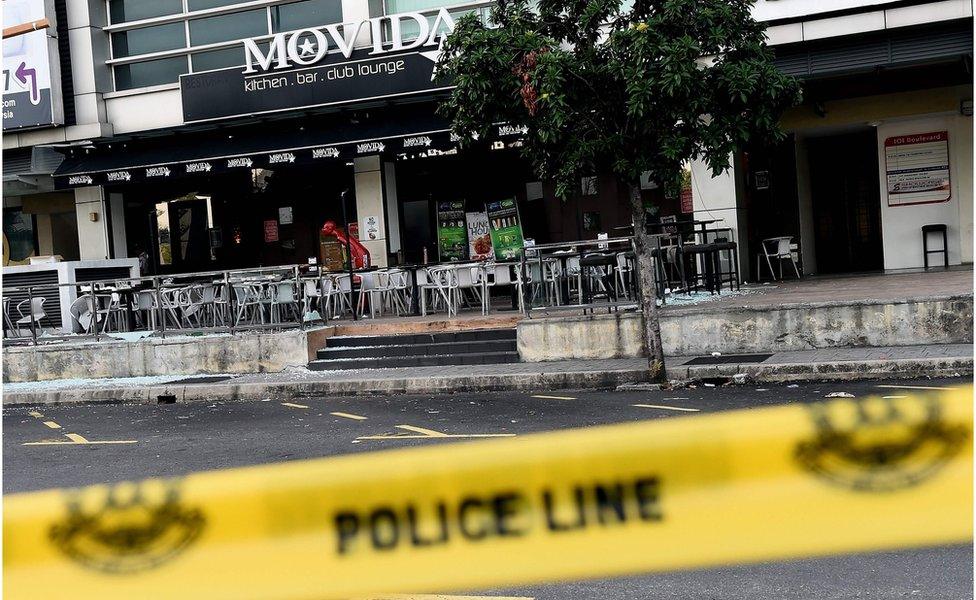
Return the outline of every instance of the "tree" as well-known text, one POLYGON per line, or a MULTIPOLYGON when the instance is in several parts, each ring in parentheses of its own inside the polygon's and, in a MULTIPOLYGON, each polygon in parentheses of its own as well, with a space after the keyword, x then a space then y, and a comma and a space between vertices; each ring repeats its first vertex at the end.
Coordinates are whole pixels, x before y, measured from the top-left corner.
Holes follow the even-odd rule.
POLYGON ((765 42, 764 26, 752 20, 749 0, 633 0, 632 7, 618 0, 498 0, 487 25, 473 15, 462 17, 442 47, 436 75, 455 86, 440 108, 463 144, 488 137, 491 126, 504 123, 525 129, 522 152, 542 179, 555 181, 557 194, 565 199, 585 175, 610 174, 628 191, 635 225, 635 242, 649 366, 655 379, 664 379, 664 364, 651 258, 651 243, 639 183, 642 172, 650 171, 655 181, 672 187, 680 176, 682 162, 693 157, 703 159, 716 176, 728 168, 730 154, 743 143, 782 137, 777 124, 782 111, 800 101, 799 84, 773 67, 765 42))

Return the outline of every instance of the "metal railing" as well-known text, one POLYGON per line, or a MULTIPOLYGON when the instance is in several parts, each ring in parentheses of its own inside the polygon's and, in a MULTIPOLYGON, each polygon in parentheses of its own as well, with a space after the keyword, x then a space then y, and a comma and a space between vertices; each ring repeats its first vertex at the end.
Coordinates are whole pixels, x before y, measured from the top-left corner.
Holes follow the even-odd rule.
POLYGON ((300 264, 252 269, 239 269, 124 278, 119 277, 54 284, 3 287, 0 293, 3 298, 4 321, 3 325, 4 343, 11 344, 66 341, 99 340, 119 333, 142 332, 164 338, 168 335, 208 333, 232 333, 255 330, 306 329, 304 283, 308 279, 318 280, 323 274, 303 276, 300 264), (52 322, 50 303, 58 303, 62 311, 80 309, 77 314, 62 315, 60 324, 52 322), (253 318, 243 319, 245 313, 239 305, 242 300, 250 303, 253 318), (278 302, 277 295, 282 286, 292 286, 284 301, 278 302), (27 296, 14 306, 12 296, 21 297, 27 296), (248 289, 267 293, 248 296, 248 289), (35 307, 35 298, 45 298, 44 302, 35 307), (21 318, 15 320, 12 313, 15 307, 21 318), (110 322, 115 319, 116 330, 110 331, 110 322), (52 327, 41 335, 45 322, 52 327), (70 323, 70 331, 64 331, 64 323, 70 323), (188 302, 179 302, 181 294, 188 302), (205 314, 190 318, 202 310, 205 314), (279 315, 296 317, 283 319, 279 315))
POLYGON ((520 258, 522 283, 521 287, 522 299, 527 317, 531 318, 533 311, 545 313, 575 311, 586 313, 605 310, 609 313, 622 310, 634 310, 640 307, 640 284, 633 237, 626 237, 535 245, 523 248, 520 258))

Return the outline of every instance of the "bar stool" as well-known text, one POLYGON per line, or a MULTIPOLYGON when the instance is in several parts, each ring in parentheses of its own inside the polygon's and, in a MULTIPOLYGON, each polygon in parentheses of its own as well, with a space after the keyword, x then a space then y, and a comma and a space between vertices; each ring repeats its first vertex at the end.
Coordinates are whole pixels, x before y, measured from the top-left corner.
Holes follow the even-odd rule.
POLYGON ((921 227, 923 242, 923 258, 925 270, 929 268, 929 254, 938 253, 942 253, 944 258, 944 268, 949 269, 948 245, 947 238, 947 226, 944 224, 928 224, 921 227), (930 233, 942 233, 943 245, 942 249, 928 250, 928 237, 930 233))

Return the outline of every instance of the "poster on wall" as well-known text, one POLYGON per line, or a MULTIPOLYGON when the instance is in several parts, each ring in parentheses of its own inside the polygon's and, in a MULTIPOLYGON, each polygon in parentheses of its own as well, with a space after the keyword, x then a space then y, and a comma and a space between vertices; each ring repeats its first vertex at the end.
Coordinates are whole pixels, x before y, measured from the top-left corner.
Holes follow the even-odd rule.
POLYGON ((680 192, 680 209, 682 214, 690 214, 694 213, 693 191, 691 186, 683 187, 680 192))
POLYGON ((523 236, 515 199, 506 199, 499 201, 493 201, 486 203, 486 212, 489 220, 490 234, 496 258, 500 260, 512 260, 518 258, 523 247, 523 236))
POLYGON ((890 137, 885 140, 886 177, 888 197, 888 206, 901 206, 917 204, 945 202, 950 198, 949 154, 948 145, 948 131, 890 137))
POLYGON ((467 242, 464 201, 444 201, 437 204, 437 232, 439 257, 441 261, 450 261, 463 260, 467 258, 467 242))
POLYGON ((274 219, 264 221, 264 239, 265 243, 277 242, 279 240, 278 221, 274 219))
POLYGON ((490 260, 494 258, 494 253, 489 228, 488 216, 486 212, 466 212, 467 234, 469 245, 469 255, 472 260, 490 260))
MULTIPOLYGON (((3 40, 3 130, 47 126, 64 123, 60 91, 60 74, 54 28, 48 28, 3 40)), ((3 0, 3 27, 6 28, 47 18, 54 22, 53 6, 47 7, 45 0, 3 0)))

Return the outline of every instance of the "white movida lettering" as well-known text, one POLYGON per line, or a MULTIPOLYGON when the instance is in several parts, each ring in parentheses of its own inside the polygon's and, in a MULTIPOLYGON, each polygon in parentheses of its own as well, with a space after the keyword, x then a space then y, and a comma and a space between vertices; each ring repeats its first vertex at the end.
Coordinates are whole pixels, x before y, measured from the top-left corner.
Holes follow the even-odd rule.
POLYGON ((431 23, 426 16, 418 12, 409 12, 338 24, 332 24, 318 28, 306 28, 295 31, 279 33, 269 38, 266 51, 257 42, 266 38, 244 39, 245 65, 244 74, 289 68, 296 65, 307 66, 319 62, 326 57, 330 43, 346 58, 350 58, 362 29, 367 26, 371 39, 371 55, 407 50, 428 46, 438 46, 453 30, 456 24, 447 9, 441 7, 431 23), (404 21, 413 21, 419 30, 417 37, 404 41, 404 21), (383 24, 386 20, 390 23, 391 41, 389 46, 383 46, 383 24))

